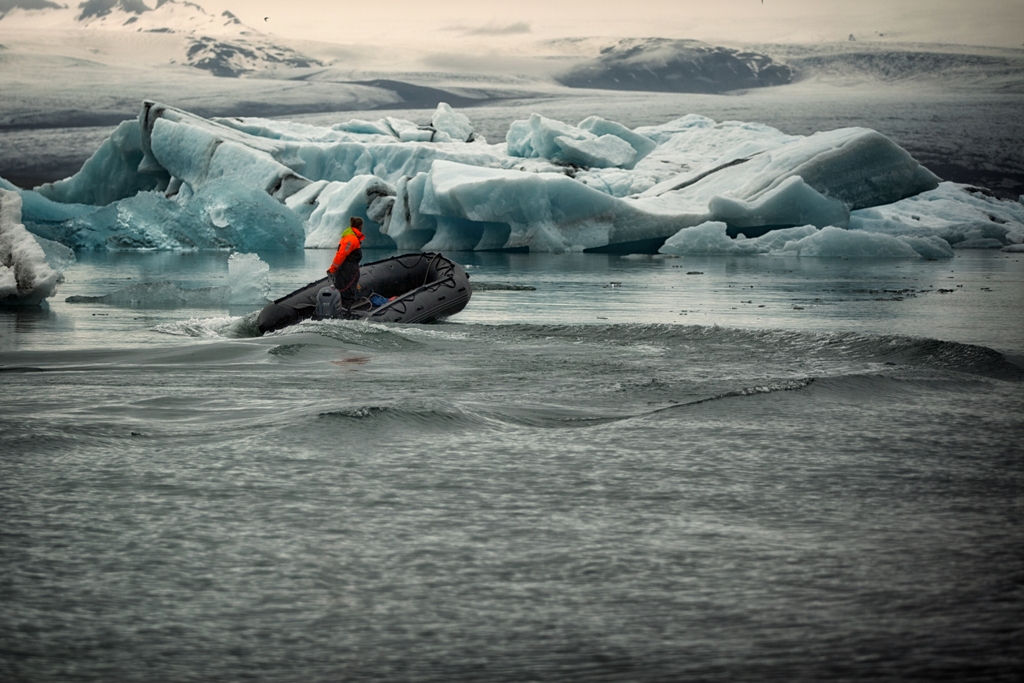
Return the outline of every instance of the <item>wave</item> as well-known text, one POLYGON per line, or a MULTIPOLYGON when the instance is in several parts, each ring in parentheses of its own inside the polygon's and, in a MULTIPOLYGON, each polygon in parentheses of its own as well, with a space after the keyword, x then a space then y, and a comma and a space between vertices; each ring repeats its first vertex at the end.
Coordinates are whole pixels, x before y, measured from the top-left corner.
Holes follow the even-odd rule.
POLYGON ((491 326, 491 333, 501 340, 514 340, 518 338, 571 339, 576 342, 639 346, 648 344, 695 349, 704 348, 734 353, 747 353, 751 357, 794 358, 820 360, 843 360, 892 365, 922 367, 960 372, 1009 381, 1024 381, 1024 370, 1001 353, 987 347, 956 342, 899 335, 880 335, 852 332, 830 333, 803 332, 780 329, 746 329, 711 326, 655 324, 580 325, 529 325, 491 326))
POLYGON ((339 422, 346 425, 345 430, 355 430, 366 429, 376 434, 383 430, 398 432, 412 432, 418 435, 470 431, 502 431, 508 426, 500 420, 490 417, 480 412, 471 412, 454 407, 446 409, 376 405, 365 405, 335 410, 323 411, 317 414, 317 422, 322 424, 327 423, 333 431, 339 422))
POLYGON ((809 387, 817 378, 810 377, 801 379, 774 381, 729 391, 716 395, 660 408, 632 417, 646 417, 729 399, 763 395, 784 392, 797 391, 809 387))
MULTIPOLYGON (((896 366, 902 370, 939 370, 1014 382, 1024 380, 1024 369, 1007 359, 1003 353, 982 346, 918 337, 847 332, 831 333, 804 332, 781 329, 745 329, 714 326, 655 324, 582 324, 560 325, 524 324, 505 325, 442 323, 431 325, 398 325, 335 320, 319 321, 309 320, 263 337, 279 344, 292 343, 286 340, 303 337, 302 342, 317 345, 317 339, 383 352, 433 348, 478 349, 509 349, 530 345, 552 346, 556 355, 558 344, 570 344, 563 356, 572 356, 572 362, 587 365, 588 356, 577 352, 582 347, 626 348, 635 357, 656 357, 667 353, 691 359, 705 359, 712 364, 762 362, 782 368, 799 364, 807 375, 847 374, 856 365, 896 366)), ((255 312, 245 316, 184 320, 155 326, 156 332, 199 339, 233 339, 258 337, 255 312)))
POLYGON ((367 405, 318 413, 317 419, 348 422, 355 426, 366 426, 375 430, 384 427, 399 427, 416 431, 447 432, 456 429, 489 429, 505 433, 509 427, 552 429, 590 427, 621 421, 635 416, 596 414, 586 410, 540 405, 529 408, 509 408, 506 404, 499 409, 489 409, 476 404, 472 410, 455 405, 445 409, 396 406, 367 405))
POLYGON ((259 312, 255 311, 244 316, 233 316, 201 319, 197 318, 160 324, 151 329, 157 332, 170 335, 204 339, 226 338, 230 339, 252 337, 259 336, 257 321, 259 312))

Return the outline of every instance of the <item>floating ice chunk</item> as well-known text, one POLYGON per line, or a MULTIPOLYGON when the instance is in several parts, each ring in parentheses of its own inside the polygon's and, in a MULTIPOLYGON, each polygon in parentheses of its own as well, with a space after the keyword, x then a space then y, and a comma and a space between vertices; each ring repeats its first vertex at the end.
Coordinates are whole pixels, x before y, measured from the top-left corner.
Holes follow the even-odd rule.
POLYGON ((920 258, 919 254, 906 242, 891 236, 846 230, 834 227, 826 227, 802 239, 787 243, 779 252, 789 255, 808 257, 839 258, 920 258))
POLYGON ((21 223, 21 198, 18 193, 0 188, 0 305, 38 305, 45 299, 53 295, 61 278, 60 273, 49 265, 46 254, 34 236, 28 232, 21 223))
POLYGON ((668 238, 658 253, 678 255, 730 254, 734 253, 760 253, 754 246, 754 240, 735 240, 728 237, 726 224, 718 221, 709 221, 693 227, 686 228, 668 238))
POLYGON ((1024 244, 1012 244, 1001 249, 1002 252, 1013 253, 1024 253, 1024 244))
POLYGON ((681 255, 733 254, 738 255, 764 254, 832 258, 914 258, 923 257, 931 259, 952 258, 953 253, 948 244, 938 237, 922 238, 905 237, 895 238, 890 236, 845 230, 831 226, 819 229, 811 225, 774 230, 759 237, 732 239, 728 237, 726 224, 719 221, 710 221, 694 227, 683 229, 668 239, 659 251, 666 254, 681 255))
POLYGON ((17 191, 20 189, 12 183, 1 177, 0 178, 0 189, 11 191, 17 191))
POLYGON ((77 259, 73 250, 60 243, 37 236, 34 237, 43 251, 47 264, 54 270, 61 274, 69 267, 75 263, 77 259))
POLYGON ((561 148, 553 142, 557 136, 572 139, 592 139, 596 136, 564 123, 532 113, 528 120, 517 120, 512 122, 506 135, 507 153, 512 156, 525 157, 540 157, 555 160, 561 152, 561 148))
POLYGON ((954 254, 948 242, 939 237, 935 236, 913 237, 913 236, 898 236, 898 239, 906 243, 925 259, 935 260, 953 258, 954 254))
POLYGON ((261 260, 257 254, 232 253, 228 260, 229 300, 230 304, 263 304, 267 301, 270 290, 269 277, 269 265, 261 260))
POLYGON ((783 247, 790 242, 794 242, 819 232, 813 225, 775 230, 760 237, 748 239, 733 239, 728 236, 726 223, 718 221, 709 221, 693 227, 683 229, 668 239, 658 253, 678 255, 741 254, 766 254, 783 247))
POLYGON ((93 296, 79 295, 68 297, 64 301, 73 304, 101 304, 119 307, 138 308, 167 308, 188 307, 205 308, 226 306, 229 302, 231 291, 230 287, 221 286, 187 289, 171 282, 156 282, 131 285, 103 295, 93 296))
POLYGON ((830 225, 845 227, 849 220, 849 211, 843 202, 824 196, 806 184, 800 176, 790 176, 776 186, 760 195, 757 199, 750 201, 719 195, 710 200, 708 207, 712 217, 739 228, 759 226, 797 225, 811 225, 822 227, 830 225))
MULTIPOLYGON (((637 151, 630 142, 612 133, 597 135, 589 131, 532 113, 528 120, 513 121, 506 136, 507 153, 513 156, 545 158, 557 163, 591 167, 631 167, 637 157, 637 151)), ((611 126, 603 126, 597 122, 591 122, 595 127, 617 130, 611 126)))
POLYGON ((308 220, 305 248, 336 249, 342 231, 348 226, 350 217, 357 216, 364 219, 365 247, 394 247, 394 241, 380 232, 380 224, 371 220, 368 214, 373 213, 381 219, 380 212, 385 211, 378 203, 377 212, 369 211, 376 200, 386 197, 392 201, 396 190, 389 184, 373 175, 360 175, 346 183, 336 182, 326 185, 317 197, 316 206, 308 220))
POLYGON ((166 188, 170 180, 169 174, 157 170, 154 174, 139 173, 138 168, 144 156, 141 141, 141 130, 138 120, 129 120, 121 123, 93 154, 76 174, 69 178, 39 186, 36 190, 42 197, 59 202, 102 206, 140 192, 166 188))
POLYGON ((619 123, 606 120, 598 116, 590 116, 579 123, 578 128, 590 132, 597 136, 614 135, 629 144, 635 150, 635 156, 626 168, 632 168, 634 164, 647 156, 657 147, 657 143, 649 137, 633 131, 619 123))
POLYGON ((747 243, 751 244, 764 253, 770 254, 781 250, 788 244, 815 234, 819 231, 815 226, 809 225, 773 230, 759 237, 747 239, 741 232, 736 241, 740 245, 747 243))
POLYGON ((584 121, 597 129, 608 132, 597 135, 588 130, 576 127, 532 113, 527 121, 513 121, 505 138, 508 154, 514 157, 537 157, 561 164, 598 168, 622 167, 631 169, 639 156, 636 146, 647 149, 648 145, 643 143, 643 136, 635 134, 624 126, 593 117, 584 121), (615 133, 629 134, 629 140, 615 133))
POLYGON ((884 206, 856 211, 851 214, 850 228, 893 235, 936 236, 959 248, 1000 248, 1006 245, 1024 243, 1024 206, 1017 202, 1001 200, 970 186, 944 182, 934 190, 884 206))
POLYGON ((592 167, 619 167, 631 169, 637 161, 648 155, 657 146, 654 141, 619 124, 594 116, 587 118, 577 127, 533 113, 528 120, 513 121, 506 137, 506 148, 510 156, 545 158, 558 163, 592 167), (632 150, 632 154, 626 151, 626 144, 632 150))
POLYGON ((431 120, 431 126, 439 132, 446 134, 452 141, 471 142, 474 138, 474 129, 466 115, 456 112, 447 103, 439 102, 431 120))
POLYGON ((1001 240, 993 237, 991 238, 980 237, 978 238, 971 238, 958 242, 953 246, 957 249, 1001 249, 1005 243, 1001 240))
POLYGON ((612 167, 623 167, 632 164, 636 155, 634 148, 625 141, 613 135, 603 135, 594 139, 575 140, 564 136, 555 137, 554 142, 561 150, 560 157, 571 163, 587 167, 605 168, 612 167))

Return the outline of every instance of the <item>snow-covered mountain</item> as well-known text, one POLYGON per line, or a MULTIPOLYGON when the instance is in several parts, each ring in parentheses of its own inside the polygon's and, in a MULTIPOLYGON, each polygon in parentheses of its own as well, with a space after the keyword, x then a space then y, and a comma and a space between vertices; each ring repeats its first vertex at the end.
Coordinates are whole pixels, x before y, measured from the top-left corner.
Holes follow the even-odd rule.
POLYGON ((788 66, 775 63, 770 56, 756 52, 709 45, 698 41, 657 38, 625 39, 602 49, 596 58, 577 65, 556 78, 563 84, 572 87, 643 91, 713 93, 790 83, 792 72, 788 66))
MULTIPOLYGON (((157 63, 181 64, 205 70, 217 76, 230 77, 280 67, 305 67, 321 65, 319 61, 301 53, 244 24, 229 11, 211 15, 199 4, 185 0, 157 0, 152 7, 143 0, 87 0, 77 5, 58 4, 47 0, 0 0, 0 32, 42 32, 72 34, 65 42, 67 51, 72 51, 76 45, 95 42, 80 34, 87 31, 100 36, 113 32, 139 34, 137 41, 126 41, 134 47, 143 46, 139 59, 157 63)), ((90 59, 102 61, 106 50, 102 47, 90 46, 87 51, 90 59)), ((111 56, 118 56, 116 46, 109 46, 111 56)))

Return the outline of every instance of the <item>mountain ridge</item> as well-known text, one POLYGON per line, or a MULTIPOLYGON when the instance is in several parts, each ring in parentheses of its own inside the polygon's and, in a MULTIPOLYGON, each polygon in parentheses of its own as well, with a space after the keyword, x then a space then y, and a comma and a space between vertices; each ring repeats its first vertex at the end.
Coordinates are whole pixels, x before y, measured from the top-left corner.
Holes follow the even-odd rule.
POLYGON ((200 5, 189 0, 158 0, 153 8, 141 0, 86 0, 77 6, 59 5, 48 0, 0 0, 0 29, 9 26, 18 30, 79 31, 101 30, 132 33, 167 34, 181 36, 180 44, 172 50, 176 54, 167 63, 183 65, 206 71, 217 77, 237 77, 276 68, 304 68, 312 66, 324 66, 322 62, 279 43, 268 36, 243 23, 232 13, 226 10, 218 15, 209 13, 200 5))

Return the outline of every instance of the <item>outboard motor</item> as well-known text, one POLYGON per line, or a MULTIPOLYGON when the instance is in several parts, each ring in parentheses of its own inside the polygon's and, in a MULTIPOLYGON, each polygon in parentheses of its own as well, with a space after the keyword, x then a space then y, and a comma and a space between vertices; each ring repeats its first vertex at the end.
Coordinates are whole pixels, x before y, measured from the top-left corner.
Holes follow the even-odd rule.
POLYGON ((345 317, 345 310, 342 304, 341 295, 339 291, 333 286, 325 286, 318 291, 316 298, 316 305, 313 317, 317 320, 335 318, 341 318, 345 317))

